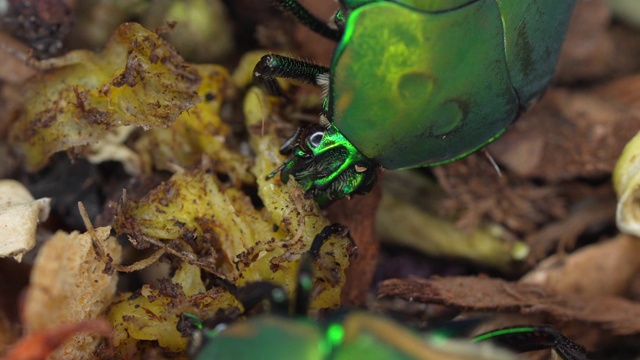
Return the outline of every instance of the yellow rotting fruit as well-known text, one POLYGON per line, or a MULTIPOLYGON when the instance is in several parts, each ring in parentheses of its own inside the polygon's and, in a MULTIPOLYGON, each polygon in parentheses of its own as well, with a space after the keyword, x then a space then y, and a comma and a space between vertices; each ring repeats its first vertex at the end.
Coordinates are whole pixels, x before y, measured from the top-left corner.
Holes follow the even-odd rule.
POLYGON ((84 50, 72 51, 62 57, 40 62, 38 66, 52 69, 25 83, 23 91, 25 101, 24 111, 11 130, 10 139, 20 154, 24 157, 26 168, 34 171, 44 166, 53 153, 65 150, 73 150, 75 154, 83 154, 82 146, 96 143, 113 130, 128 125, 140 126, 146 129, 170 126, 179 114, 195 105, 200 100, 196 91, 201 80, 193 68, 186 64, 171 45, 152 32, 135 23, 125 23, 120 26, 102 52, 96 53, 84 50))
MULTIPOLYGON (((312 199, 305 199, 303 193, 293 180, 285 184, 279 179, 265 178, 285 160, 279 151, 282 140, 277 131, 283 124, 278 121, 279 98, 268 96, 258 88, 250 88, 244 96, 243 112, 254 158, 245 157, 230 147, 223 146, 226 155, 211 153, 204 146, 207 137, 225 136, 225 125, 220 123, 218 102, 232 87, 223 68, 197 66, 198 71, 204 80, 199 92, 204 97, 212 93, 210 104, 201 104, 181 116, 175 126, 181 134, 189 134, 189 146, 210 156, 209 160, 183 167, 173 165, 174 175, 137 200, 130 200, 124 195, 118 206, 114 228, 119 235, 128 235, 134 244, 144 247, 152 243, 173 251, 169 256, 184 255, 172 264, 180 264, 170 282, 164 281, 162 291, 147 285, 135 292, 123 294, 112 306, 108 316, 116 332, 114 340, 120 352, 129 356, 148 341, 156 341, 165 349, 176 352, 185 350, 186 338, 180 338, 176 328, 181 312, 188 312, 202 318, 214 317, 217 311, 241 306, 228 290, 201 280, 210 276, 221 277, 239 287, 251 282, 267 280, 283 286, 291 295, 296 287, 297 273, 301 256, 308 252, 314 239, 329 223, 312 199), (239 182, 234 180, 239 166, 245 166, 250 175, 239 182), (257 189, 257 199, 246 192, 246 186, 257 189), (200 69, 204 69, 211 74, 210 80, 200 69)), ((334 234, 325 241, 314 263, 314 278, 310 306, 312 310, 339 306, 341 291, 345 281, 345 273, 354 253, 354 244, 343 234, 334 234)), ((196 159, 175 151, 177 134, 172 135, 173 144, 162 148, 163 155, 153 159, 196 159)), ((164 131, 153 131, 151 136, 170 135, 164 131)), ((236 80, 247 77, 237 72, 231 77, 236 80)))
POLYGON ((234 100, 238 91, 228 71, 220 65, 206 64, 192 65, 192 68, 202 80, 198 89, 198 93, 202 101, 188 111, 181 114, 169 128, 155 128, 142 134, 135 147, 144 159, 143 164, 146 171, 150 172, 153 168, 165 170, 174 170, 175 166, 186 167, 196 166, 202 161, 203 155, 207 156, 216 172, 221 172, 227 175, 235 182, 251 183, 255 181, 249 170, 251 159, 233 150, 229 143, 231 132, 230 126, 223 121, 220 113, 225 102, 234 100))

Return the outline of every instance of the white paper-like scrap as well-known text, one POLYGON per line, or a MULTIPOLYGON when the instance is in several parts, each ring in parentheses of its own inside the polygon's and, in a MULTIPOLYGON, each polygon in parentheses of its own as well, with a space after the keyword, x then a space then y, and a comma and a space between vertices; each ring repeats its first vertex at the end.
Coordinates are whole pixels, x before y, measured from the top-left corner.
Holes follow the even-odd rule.
POLYGON ((43 198, 34 200, 28 190, 19 182, 12 180, 0 180, 0 257, 4 257, 13 256, 17 261, 21 261, 23 254, 33 248, 36 242, 36 229, 38 222, 46 220, 50 211, 50 198, 43 198))

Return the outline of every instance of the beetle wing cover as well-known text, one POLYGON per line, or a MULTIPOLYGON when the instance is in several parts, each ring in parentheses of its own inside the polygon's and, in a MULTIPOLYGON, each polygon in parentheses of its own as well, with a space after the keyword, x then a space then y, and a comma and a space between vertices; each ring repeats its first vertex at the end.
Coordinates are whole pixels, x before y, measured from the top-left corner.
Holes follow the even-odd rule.
POLYGON ((505 58, 503 26, 499 7, 495 1, 479 1, 453 11, 440 13, 421 12, 389 2, 378 2, 358 8, 349 15, 345 34, 334 55, 330 96, 332 116, 337 127, 363 154, 376 160, 384 167, 392 169, 431 165, 454 160, 476 150, 499 135, 516 117, 520 106, 511 84, 505 58))
POLYGON ((242 322, 238 322, 218 334, 198 355, 196 359, 259 359, 263 358, 319 360, 324 359, 330 349, 324 342, 320 328, 314 322, 271 316, 265 316, 242 322))
POLYGON ((503 16, 504 29, 506 45, 505 50, 512 83, 519 95, 521 102, 525 105, 538 96, 544 89, 552 78, 559 55, 563 40, 569 24, 570 14, 575 4, 575 0, 531 0, 525 1, 497 0, 503 16))

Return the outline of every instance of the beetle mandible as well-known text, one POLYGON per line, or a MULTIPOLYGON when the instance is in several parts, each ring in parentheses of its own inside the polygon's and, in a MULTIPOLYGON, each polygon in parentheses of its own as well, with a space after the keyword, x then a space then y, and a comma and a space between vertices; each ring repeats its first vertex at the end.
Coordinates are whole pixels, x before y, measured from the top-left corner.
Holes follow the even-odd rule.
POLYGON ((494 140, 543 92, 553 75, 575 0, 340 0, 340 8, 329 25, 314 17, 297 0, 275 0, 279 5, 317 33, 337 41, 330 68, 278 55, 265 55, 254 68, 254 80, 273 94, 281 94, 276 78, 293 78, 323 87, 326 93, 322 114, 326 120, 324 126, 298 131, 281 149, 282 154, 293 154, 273 175, 280 171, 283 182, 293 176, 309 197, 315 198, 322 207, 338 199, 368 192, 375 183, 377 168, 400 169, 438 165, 459 159, 470 154, 494 140))

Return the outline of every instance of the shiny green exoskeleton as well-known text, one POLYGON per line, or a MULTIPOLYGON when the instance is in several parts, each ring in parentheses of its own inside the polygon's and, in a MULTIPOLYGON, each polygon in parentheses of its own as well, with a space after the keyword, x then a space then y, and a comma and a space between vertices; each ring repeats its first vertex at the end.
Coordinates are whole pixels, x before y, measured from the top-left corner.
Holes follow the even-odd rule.
POLYGON ((323 111, 328 123, 323 129, 296 135, 283 150, 294 154, 281 168, 284 182, 292 175, 308 193, 323 205, 354 193, 366 193, 374 184, 377 168, 400 169, 441 164, 464 157, 497 138, 543 91, 552 77, 575 0, 340 0, 341 10, 335 15, 333 28, 310 15, 296 0, 276 0, 282 7, 315 31, 338 42, 330 69, 277 55, 266 55, 255 68, 254 78, 272 92, 278 93, 275 77, 295 78, 326 87, 327 93, 323 111))
POLYGON ((311 360, 339 359, 350 360, 394 360, 405 359, 448 360, 516 360, 516 356, 504 349, 475 343, 489 340, 516 352, 523 352, 546 349, 551 349, 564 360, 587 360, 585 349, 562 335, 553 327, 546 325, 504 328, 475 337, 471 341, 447 339, 436 334, 428 334, 422 338, 415 333, 386 318, 361 312, 356 312, 346 316, 343 321, 321 325, 309 319, 298 319, 273 316, 262 316, 258 318, 224 327, 204 331, 200 336, 204 336, 203 343, 195 356, 195 360, 242 360, 246 359, 311 360))
POLYGON ((356 360, 360 359, 373 360, 421 359, 438 360, 517 360, 515 356, 504 350, 496 347, 476 346, 472 343, 435 338, 420 339, 416 334, 388 319, 360 312, 347 315, 343 321, 321 325, 309 319, 297 319, 272 316, 264 316, 248 321, 234 324, 226 328, 207 331, 205 344, 195 358, 199 360, 212 359, 228 360, 259 359, 298 360, 316 360, 333 359, 356 360))

